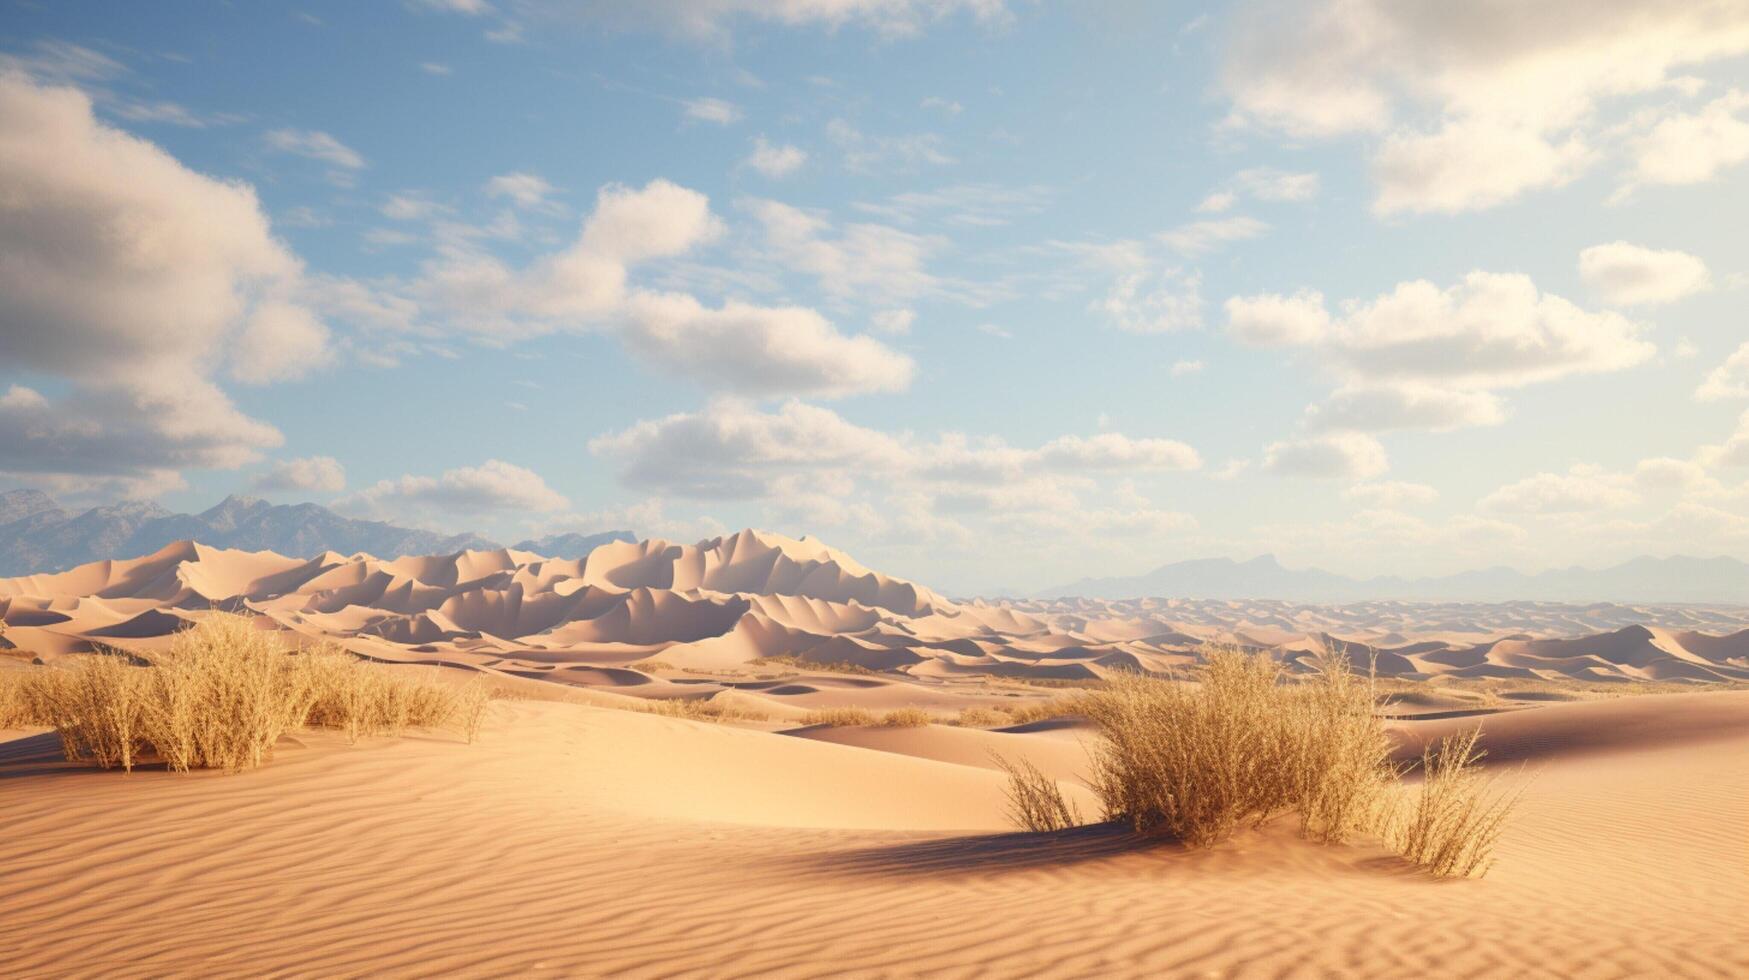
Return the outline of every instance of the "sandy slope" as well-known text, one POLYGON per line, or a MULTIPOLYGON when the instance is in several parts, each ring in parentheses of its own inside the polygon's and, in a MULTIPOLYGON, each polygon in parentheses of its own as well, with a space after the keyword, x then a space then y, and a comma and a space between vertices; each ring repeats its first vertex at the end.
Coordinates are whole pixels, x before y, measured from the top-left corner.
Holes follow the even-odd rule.
POLYGON ((913 756, 566 704, 516 703, 473 747, 435 736, 348 746, 314 735, 265 770, 241 776, 66 771, 43 736, 0 742, 0 869, 0 974, 408 975, 425 974, 819 975, 1406 975, 1729 976, 1749 971, 1746 828, 1749 824, 1749 735, 1728 718, 1749 715, 1749 694, 1725 693, 1536 707, 1493 722, 1496 747, 1538 767, 1496 871, 1481 882, 1433 882, 1372 847, 1322 848, 1297 841, 1284 823, 1202 854, 1094 828, 1045 841, 1001 833, 999 782, 992 770, 914 757, 940 728, 905 731, 913 756), (1548 732, 1615 725, 1631 703, 1637 737, 1537 756, 1548 732), (1699 712, 1717 724, 1687 724, 1699 712))

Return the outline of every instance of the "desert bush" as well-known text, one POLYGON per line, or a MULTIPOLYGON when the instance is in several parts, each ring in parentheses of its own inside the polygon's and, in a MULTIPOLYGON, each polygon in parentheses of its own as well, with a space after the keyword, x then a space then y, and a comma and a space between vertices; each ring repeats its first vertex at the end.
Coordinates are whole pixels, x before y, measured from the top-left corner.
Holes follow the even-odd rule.
POLYGON ((878 672, 863 666, 845 661, 811 661, 792 655, 785 654, 764 657, 752 662, 757 665, 774 665, 806 670, 866 675, 872 675, 878 672))
POLYGON ((49 724, 38 716, 35 703, 30 696, 30 681, 40 671, 32 670, 10 670, 0 670, 0 730, 39 726, 49 724))
POLYGON ((1004 727, 1010 724, 1009 715, 998 709, 983 707, 962 708, 954 722, 957 726, 972 728, 989 728, 1004 727))
POLYGON ((864 726, 877 724, 877 718, 871 711, 859 708, 826 708, 809 711, 802 719, 803 725, 827 725, 839 727, 864 726))
POLYGON ((1166 832, 1196 848, 1223 841, 1247 821, 1259 824, 1280 813, 1297 809, 1305 836, 1335 842, 1370 824, 1384 788, 1395 774, 1389 763, 1389 741, 1381 722, 1372 714, 1372 689, 1353 676, 1344 657, 1326 656, 1319 675, 1298 684, 1284 684, 1280 669, 1267 655, 1222 648, 1211 650, 1196 682, 1137 675, 1116 676, 1102 690, 1085 695, 1080 706, 1098 726, 1102 741, 1095 751, 1095 786, 1109 819, 1124 820, 1140 831, 1166 832))
POLYGON ((396 734, 409 727, 439 727, 459 720, 471 740, 485 711, 471 702, 488 694, 464 694, 440 681, 401 676, 331 648, 287 651, 272 633, 256 629, 248 618, 217 613, 178 635, 147 665, 136 665, 121 655, 98 655, 72 669, 36 672, 24 683, 24 700, 32 717, 58 730, 67 759, 130 770, 143 753, 154 753, 173 771, 208 768, 238 771, 264 765, 281 735, 304 726, 339 729, 353 740, 363 735, 396 734))
POLYGON ((990 728, 1006 727, 1028 724, 1049 719, 1084 714, 1081 696, 1053 698, 1047 701, 1026 703, 1009 706, 993 706, 962 708, 953 723, 963 727, 990 728))
POLYGON ((1493 778, 1478 771, 1476 765, 1485 753, 1477 748, 1480 728, 1443 738, 1437 748, 1429 746, 1422 757, 1423 781, 1388 819, 1384 837, 1393 850, 1438 877, 1479 877, 1487 872, 1503 827, 1517 803, 1517 795, 1496 790, 1493 778))
POLYGON ((933 715, 923 709, 915 707, 906 707, 888 711, 880 717, 879 724, 883 727, 921 727, 929 725, 935 720, 933 715))
POLYGON ((634 709, 642 712, 697 721, 767 721, 771 715, 767 712, 713 699, 693 698, 673 698, 669 699, 650 699, 643 702, 643 706, 634 709))
POLYGON ((1029 832, 1052 832, 1080 825, 1082 821, 1078 808, 1064 797, 1060 785, 1026 759, 1012 762, 999 756, 994 756, 996 762, 1009 776, 1006 792, 1010 819, 1019 827, 1029 832))

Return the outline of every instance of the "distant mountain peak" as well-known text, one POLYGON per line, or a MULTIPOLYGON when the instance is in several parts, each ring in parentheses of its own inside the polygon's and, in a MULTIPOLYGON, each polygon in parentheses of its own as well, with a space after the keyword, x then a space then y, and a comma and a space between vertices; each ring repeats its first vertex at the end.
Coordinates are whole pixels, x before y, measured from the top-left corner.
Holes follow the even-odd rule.
MULTIPOLYGON (((330 552, 344 556, 362 552, 386 559, 406 555, 452 554, 468 550, 498 550, 503 546, 474 533, 448 534, 344 517, 318 504, 276 505, 258 498, 233 494, 199 514, 176 514, 153 502, 131 501, 95 508, 71 517, 39 490, 17 490, 0 493, 0 578, 58 571, 96 560, 133 558, 153 554, 174 542, 188 539, 210 547, 272 552, 308 559, 330 552)), ((561 534, 524 542, 517 547, 551 558, 579 558, 607 541, 635 540, 631 531, 609 531, 592 534, 561 534)))

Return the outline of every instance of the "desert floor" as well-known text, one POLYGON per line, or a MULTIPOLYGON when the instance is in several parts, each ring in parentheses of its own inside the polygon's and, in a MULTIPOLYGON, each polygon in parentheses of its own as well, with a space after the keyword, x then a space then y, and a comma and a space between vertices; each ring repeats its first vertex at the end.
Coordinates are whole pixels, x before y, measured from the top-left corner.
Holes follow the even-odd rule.
MULTIPOLYGON (((302 734, 266 769, 240 775, 100 772, 67 767, 48 733, 0 733, 0 975, 690 975, 1745 976, 1749 964, 1749 691, 1559 703, 1482 719, 1493 754, 1526 786, 1523 804, 1493 871, 1483 880, 1433 881, 1373 845, 1326 847, 1299 841, 1287 819, 1204 853, 1098 826, 1043 837, 1008 832, 1000 779, 985 750, 1028 755, 1062 776, 1081 759, 1076 728, 1013 735, 948 728, 807 730, 809 738, 566 703, 506 702, 475 745, 442 734, 348 744, 333 734, 302 734)), ((1406 745, 1465 721, 1453 719, 1403 723, 1406 745)))

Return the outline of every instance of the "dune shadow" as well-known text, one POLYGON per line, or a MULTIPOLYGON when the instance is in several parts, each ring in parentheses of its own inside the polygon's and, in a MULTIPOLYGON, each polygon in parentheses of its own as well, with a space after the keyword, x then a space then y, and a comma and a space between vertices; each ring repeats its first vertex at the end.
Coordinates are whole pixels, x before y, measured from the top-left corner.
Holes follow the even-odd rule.
POLYGON ((1118 823, 1101 823, 1052 832, 1009 832, 907 842, 817 856, 811 863, 834 871, 879 876, 902 875, 947 875, 970 872, 1006 872, 1051 867, 1057 868, 1153 850, 1184 854, 1186 848, 1170 837, 1142 835, 1118 823))
POLYGON ((0 742, 0 779, 5 779, 54 774, 96 771, 91 766, 67 761, 63 755, 61 739, 55 732, 51 731, 0 742))

